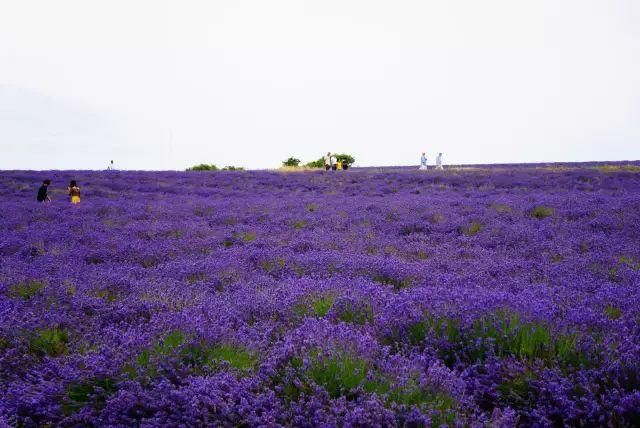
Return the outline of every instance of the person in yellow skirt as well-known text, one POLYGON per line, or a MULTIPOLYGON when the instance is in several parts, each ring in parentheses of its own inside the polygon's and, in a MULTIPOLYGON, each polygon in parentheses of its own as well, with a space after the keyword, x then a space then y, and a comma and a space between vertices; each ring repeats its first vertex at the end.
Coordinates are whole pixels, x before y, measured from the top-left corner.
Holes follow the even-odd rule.
POLYGON ((80 189, 77 184, 75 180, 71 180, 68 189, 69 195, 71 198, 71 202, 72 204, 76 204, 80 203, 80 189))

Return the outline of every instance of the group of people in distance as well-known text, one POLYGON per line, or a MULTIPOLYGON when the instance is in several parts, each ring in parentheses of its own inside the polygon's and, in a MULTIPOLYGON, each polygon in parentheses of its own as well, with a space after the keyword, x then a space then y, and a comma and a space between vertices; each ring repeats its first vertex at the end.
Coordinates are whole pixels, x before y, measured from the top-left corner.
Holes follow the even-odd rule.
MULTIPOLYGON (((427 161, 427 157, 425 152, 423 152, 421 157, 420 159, 420 163, 419 170, 428 170, 427 161)), ((439 170, 443 170, 442 159, 442 153, 438 153, 436 157, 436 162, 435 169, 439 170)))
POLYGON ((339 159, 333 154, 332 155, 329 151, 324 157, 324 165, 326 171, 331 170, 345 170, 349 168, 349 164, 339 159))
MULTIPOLYGON (((67 190, 70 198, 71 203, 75 205, 80 203, 80 189, 75 180, 71 180, 67 190)), ((48 188, 51 182, 48 178, 42 182, 42 186, 38 189, 37 198, 37 202, 50 202, 51 200, 48 194, 48 188)))

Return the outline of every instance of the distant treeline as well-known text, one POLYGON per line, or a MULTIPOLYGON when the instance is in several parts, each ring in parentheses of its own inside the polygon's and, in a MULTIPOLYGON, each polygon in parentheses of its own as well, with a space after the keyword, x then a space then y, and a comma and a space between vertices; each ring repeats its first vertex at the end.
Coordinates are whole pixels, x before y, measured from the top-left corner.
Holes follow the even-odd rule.
POLYGON ((222 168, 218 168, 216 165, 212 164, 206 164, 202 164, 196 165, 186 169, 186 171, 216 171, 220 170, 225 171, 241 171, 245 169, 241 167, 231 166, 226 166, 222 168))
MULTIPOLYGON (((336 160, 344 164, 353 165, 356 159, 352 156, 347 154, 334 154, 336 160)), ((323 168, 325 164, 324 161, 324 157, 320 157, 319 159, 304 164, 304 167, 311 168, 323 168)), ((301 160, 295 157, 291 157, 284 161, 283 162, 283 166, 292 167, 297 167, 301 165, 301 160)))

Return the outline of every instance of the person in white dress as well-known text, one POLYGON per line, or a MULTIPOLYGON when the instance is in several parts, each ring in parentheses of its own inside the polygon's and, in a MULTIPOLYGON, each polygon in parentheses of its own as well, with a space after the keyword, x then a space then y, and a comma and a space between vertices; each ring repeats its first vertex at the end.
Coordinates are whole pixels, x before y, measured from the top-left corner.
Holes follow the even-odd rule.
POLYGON ((443 169, 442 160, 442 153, 438 153, 438 154, 436 158, 436 169, 441 170, 443 169))

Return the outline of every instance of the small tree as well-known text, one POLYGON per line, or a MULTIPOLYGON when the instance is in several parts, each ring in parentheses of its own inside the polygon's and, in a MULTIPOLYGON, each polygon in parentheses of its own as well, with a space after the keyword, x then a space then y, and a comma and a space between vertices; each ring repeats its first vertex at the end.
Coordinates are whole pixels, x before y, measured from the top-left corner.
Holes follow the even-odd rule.
POLYGON ((299 159, 292 157, 291 157, 286 160, 282 162, 283 166, 292 167, 298 167, 301 161, 299 159))
POLYGON ((341 161, 344 164, 353 165, 355 161, 355 159, 353 156, 346 154, 336 154, 335 156, 337 160, 337 161, 341 161))
POLYGON ((186 171, 215 171, 219 169, 213 164, 200 164, 186 169, 186 171))

